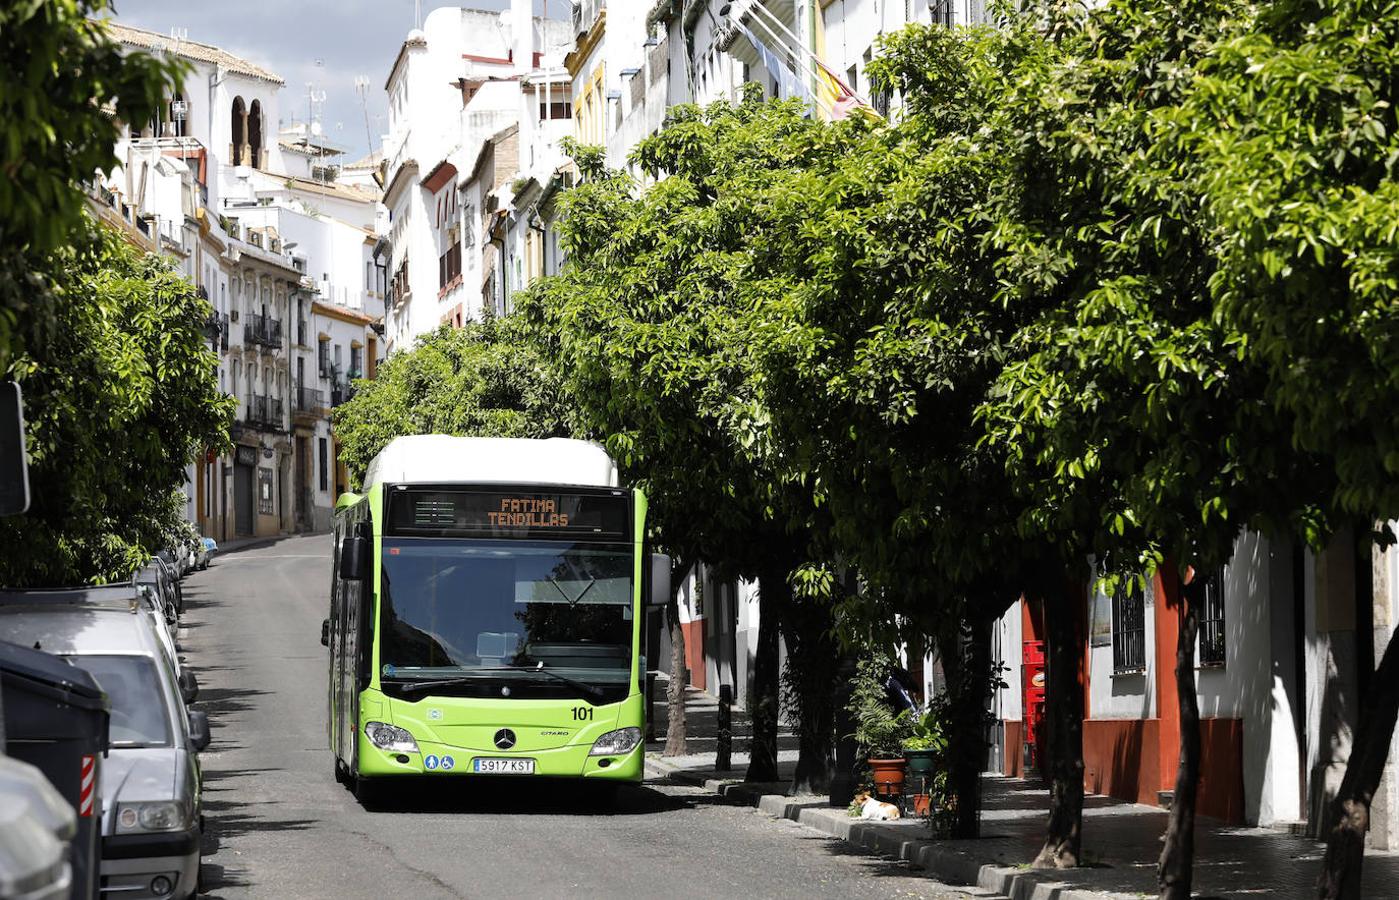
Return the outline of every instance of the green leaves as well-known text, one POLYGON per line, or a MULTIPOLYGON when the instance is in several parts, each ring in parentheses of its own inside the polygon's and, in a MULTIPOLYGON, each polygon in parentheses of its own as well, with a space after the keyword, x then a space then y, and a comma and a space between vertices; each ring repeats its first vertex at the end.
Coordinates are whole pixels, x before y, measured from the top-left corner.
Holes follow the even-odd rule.
POLYGON ((56 251, 83 229, 84 183, 116 166, 115 147, 121 123, 143 124, 164 101, 168 88, 186 69, 182 63, 141 53, 126 53, 94 18, 110 9, 106 0, 58 0, 51 2, 0 0, 0 165, 0 275, 0 369, 9 364, 11 350, 45 337, 50 300, 44 283, 36 278, 43 255, 56 251))
POLYGON ((212 309, 167 261, 141 254, 118 233, 85 219, 74 246, 41 259, 43 274, 58 298, 53 335, 14 360, 7 375, 21 382, 25 397, 32 503, 28 514, 0 521, 0 583, 16 587, 51 587, 126 578, 153 551, 166 545, 169 534, 183 516, 185 467, 207 449, 226 450, 235 402, 218 390, 218 360, 209 348, 203 327, 212 309))
POLYGON ((342 448, 342 456, 354 480, 361 478, 370 460, 394 438, 406 435, 436 433, 463 436, 542 438, 571 435, 570 414, 563 404, 555 378, 534 346, 524 339, 518 319, 488 319, 456 330, 446 326, 420 339, 412 349, 392 355, 380 366, 375 379, 358 382, 355 398, 335 410, 334 427, 342 448))

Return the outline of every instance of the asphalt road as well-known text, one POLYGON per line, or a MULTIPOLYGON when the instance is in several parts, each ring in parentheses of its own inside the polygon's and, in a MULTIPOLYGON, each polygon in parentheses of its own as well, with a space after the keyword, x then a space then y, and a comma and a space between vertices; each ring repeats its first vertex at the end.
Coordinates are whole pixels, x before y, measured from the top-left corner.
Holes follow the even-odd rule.
POLYGON ((219 556, 209 570, 187 576, 182 651, 201 679, 200 701, 212 720, 213 743, 203 756, 207 828, 203 874, 207 896, 219 898, 654 897, 680 898, 769 897, 953 898, 967 895, 919 876, 901 864, 862 856, 810 829, 724 803, 697 789, 655 784, 624 790, 610 813, 559 785, 481 781, 419 785, 391 811, 367 810, 335 781, 325 735, 326 662, 318 637, 330 583, 327 536, 288 539, 219 556))

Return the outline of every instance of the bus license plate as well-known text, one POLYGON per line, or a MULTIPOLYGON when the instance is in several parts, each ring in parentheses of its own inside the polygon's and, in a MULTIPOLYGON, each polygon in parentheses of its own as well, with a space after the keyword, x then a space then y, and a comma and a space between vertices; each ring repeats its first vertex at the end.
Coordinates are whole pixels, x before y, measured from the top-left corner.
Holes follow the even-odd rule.
POLYGON ((482 774, 507 774, 511 775, 534 774, 535 766, 535 759, 527 759, 476 758, 474 762, 474 772, 482 774))

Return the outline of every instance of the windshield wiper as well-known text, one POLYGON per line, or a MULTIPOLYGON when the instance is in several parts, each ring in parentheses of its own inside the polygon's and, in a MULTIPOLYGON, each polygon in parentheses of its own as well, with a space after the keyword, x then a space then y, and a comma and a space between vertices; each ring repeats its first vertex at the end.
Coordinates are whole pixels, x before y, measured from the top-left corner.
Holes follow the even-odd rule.
POLYGON ((562 683, 575 688, 593 699, 595 703, 600 702, 606 696, 600 688, 547 669, 542 661, 538 661, 535 666, 516 666, 502 667, 510 670, 536 672, 554 679, 562 683))
POLYGON ((394 681, 404 693, 415 692, 440 687, 449 687, 471 682, 482 677, 490 677, 490 673, 509 671, 533 672, 545 675, 580 691, 596 703, 604 699, 605 695, 600 688, 546 669, 541 661, 537 666, 504 666, 479 669, 450 678, 419 681, 394 681))

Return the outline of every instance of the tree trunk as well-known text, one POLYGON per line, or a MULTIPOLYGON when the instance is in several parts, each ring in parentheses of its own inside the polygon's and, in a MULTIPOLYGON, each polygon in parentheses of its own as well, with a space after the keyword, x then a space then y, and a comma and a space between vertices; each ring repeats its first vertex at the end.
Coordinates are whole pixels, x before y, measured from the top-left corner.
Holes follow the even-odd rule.
POLYGON ((1199 611, 1204 597, 1206 579, 1198 575, 1181 589, 1181 602, 1177 614, 1179 622, 1175 672, 1180 721, 1179 763, 1158 870, 1158 880, 1161 900, 1190 900, 1193 877, 1194 825, 1201 750, 1199 711, 1195 680, 1195 654, 1199 611))
POLYGON ((985 766, 987 745, 986 735, 990 681, 990 621, 982 618, 967 621, 954 635, 942 635, 937 642, 950 697, 951 728, 948 737, 948 791, 956 809, 949 836, 955 839, 974 839, 979 837, 981 784, 981 773, 985 766))
POLYGON ((670 678, 667 687, 667 734, 663 756, 680 756, 686 753, 687 729, 685 697, 688 674, 686 664, 685 639, 679 611, 678 597, 686 570, 682 570, 680 577, 672 581, 672 595, 666 606, 666 616, 671 647, 670 678))
POLYGON ((753 734, 750 749, 750 762, 744 779, 749 782, 774 782, 779 780, 777 760, 777 739, 780 697, 779 642, 781 618, 790 590, 787 581, 787 572, 779 567, 772 567, 761 573, 759 581, 759 632, 752 676, 753 694, 751 716, 753 734))
POLYGON ((782 622, 787 654, 784 680, 797 714, 796 727, 799 753, 790 794, 824 794, 829 789, 832 773, 836 682, 834 662, 840 653, 831 632, 830 606, 816 599, 804 598, 789 604, 782 622))
POLYGON ((1332 803, 1322 875, 1318 882, 1318 896, 1324 900, 1360 900, 1361 882, 1365 835, 1369 828, 1370 804, 1382 776, 1399 710, 1399 639, 1391 636, 1366 698, 1352 750, 1337 796, 1332 803))
POLYGON ((1047 639, 1046 672, 1047 680, 1045 720, 1051 795, 1050 812, 1045 843, 1032 865, 1037 868, 1073 868, 1080 863, 1084 790, 1083 736, 1083 695, 1079 675, 1083 652, 1083 642, 1074 595, 1067 591, 1064 573, 1050 569, 1042 578, 1043 615, 1047 639))

